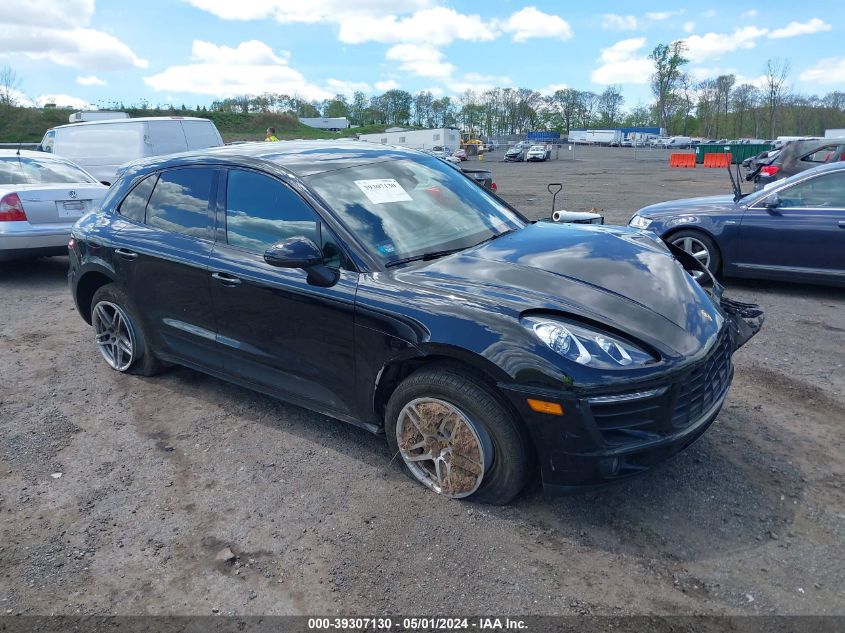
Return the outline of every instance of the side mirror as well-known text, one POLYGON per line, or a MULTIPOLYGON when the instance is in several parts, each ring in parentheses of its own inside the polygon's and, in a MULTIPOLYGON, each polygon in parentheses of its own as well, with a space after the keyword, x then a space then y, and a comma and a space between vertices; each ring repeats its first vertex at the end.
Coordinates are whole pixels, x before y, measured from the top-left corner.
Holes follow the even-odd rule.
POLYGON ((286 239, 268 248, 264 254, 264 261, 273 266, 284 268, 297 268, 306 269, 323 264, 323 255, 319 247, 310 239, 302 236, 286 239))
POLYGON ((764 206, 766 209, 771 211, 777 209, 781 204, 781 200, 778 194, 775 193, 767 198, 764 204, 764 206))

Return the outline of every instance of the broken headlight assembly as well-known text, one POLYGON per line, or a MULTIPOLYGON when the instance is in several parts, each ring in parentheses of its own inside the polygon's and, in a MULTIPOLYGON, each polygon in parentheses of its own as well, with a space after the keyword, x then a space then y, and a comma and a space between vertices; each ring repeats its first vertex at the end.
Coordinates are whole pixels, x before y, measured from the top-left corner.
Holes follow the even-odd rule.
POLYGON ((597 368, 607 369, 638 368, 657 361, 654 356, 640 347, 621 337, 592 329, 583 325, 559 319, 539 316, 528 316, 521 319, 522 324, 533 331, 536 336, 551 349, 564 358, 582 365, 597 368))

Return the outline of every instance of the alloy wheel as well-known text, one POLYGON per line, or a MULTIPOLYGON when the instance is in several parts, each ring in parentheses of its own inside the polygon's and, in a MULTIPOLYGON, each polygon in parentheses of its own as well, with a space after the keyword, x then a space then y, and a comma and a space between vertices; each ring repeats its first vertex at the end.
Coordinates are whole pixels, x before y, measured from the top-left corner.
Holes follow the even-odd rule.
MULTIPOLYGON (((673 245, 677 246, 698 260, 704 267, 709 269, 711 258, 710 252, 705 244, 697 238, 690 236, 684 236, 672 241, 673 245)), ((693 278, 699 279, 705 274, 699 270, 692 273, 693 278)))
POLYGON ((102 301, 97 303, 92 312, 92 326, 94 330, 97 345, 103 357, 112 368, 119 371, 124 371, 130 367, 135 359, 135 350, 136 346, 135 337, 130 321, 124 310, 118 305, 108 301, 102 301))
POLYGON ((492 458, 492 443, 484 430, 479 428, 455 405, 435 398, 419 398, 411 401, 401 411, 396 422, 396 437, 402 459, 416 479, 436 493, 453 498, 462 498, 470 495, 478 489, 492 458))

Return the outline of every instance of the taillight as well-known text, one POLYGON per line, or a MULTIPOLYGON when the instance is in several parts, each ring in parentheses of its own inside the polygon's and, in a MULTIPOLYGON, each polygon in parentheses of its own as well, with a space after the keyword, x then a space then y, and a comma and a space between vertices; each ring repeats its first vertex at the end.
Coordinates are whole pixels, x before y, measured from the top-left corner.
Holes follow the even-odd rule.
POLYGON ((496 192, 497 190, 497 186, 495 182, 491 182, 491 186, 490 187, 492 191, 496 192))
POLYGON ((11 193, 0 198, 0 221, 26 221, 27 219, 22 203, 19 197, 16 193, 11 193))
POLYGON ((775 165, 769 165, 761 167, 760 173, 765 176, 773 176, 779 171, 779 167, 775 165))

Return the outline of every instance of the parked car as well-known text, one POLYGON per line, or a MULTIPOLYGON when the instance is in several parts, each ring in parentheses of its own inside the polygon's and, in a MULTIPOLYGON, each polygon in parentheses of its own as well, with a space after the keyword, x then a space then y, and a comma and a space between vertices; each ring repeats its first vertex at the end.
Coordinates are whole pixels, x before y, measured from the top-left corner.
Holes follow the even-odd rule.
POLYGON ((66 255, 72 224, 85 213, 96 207, 104 196, 108 188, 97 182, 95 178, 68 160, 34 151, 0 150, 0 261, 26 257, 66 255))
POLYGON ((351 142, 315 141, 235 146, 143 161, 125 169, 97 212, 88 214, 74 226, 69 271, 70 288, 81 316, 93 326, 93 341, 106 363, 117 371, 153 375, 163 361, 182 364, 384 434, 392 452, 413 478, 439 495, 505 504, 520 493, 537 466, 549 491, 618 480, 638 474, 691 444, 716 419, 732 378, 731 355, 760 325, 722 298, 717 283, 706 289, 692 278, 663 242, 630 228, 533 222, 432 156, 400 148, 351 142))
POLYGON ((188 117, 142 117, 131 119, 118 119, 69 124, 55 127, 47 131, 40 144, 38 149, 64 157, 74 162, 106 184, 113 182, 119 165, 141 158, 223 145, 223 141, 213 122, 207 119, 188 117))
POLYGON ((493 173, 486 169, 467 169, 461 168, 461 171, 466 175, 485 188, 496 193, 499 188, 493 179, 493 173))
POLYGON ((667 149, 689 149, 692 145, 692 141, 691 137, 685 136, 675 136, 669 138, 663 146, 667 149))
POLYGON ((774 182, 816 167, 822 164, 845 160, 845 139, 834 139, 795 140, 786 142, 779 149, 768 152, 766 156, 759 155, 749 162, 746 179, 755 183, 755 189, 761 189, 774 182))
POLYGON ((550 155, 550 150, 547 150, 545 146, 541 145, 533 145, 528 150, 525 155, 526 160, 530 162, 537 161, 546 161, 550 155))
POLYGON ((504 155, 503 160, 505 162, 523 162, 525 159, 525 151, 521 145, 515 145, 507 150, 504 155))
POLYGON ((460 161, 464 161, 468 160, 468 158, 466 150, 462 148, 458 148, 460 149, 456 149, 453 153, 452 156, 459 159, 460 161))
POLYGON ((629 221, 629 226, 652 231, 668 242, 678 246, 697 259, 713 274, 839 285, 845 285, 845 162, 817 166, 739 199, 734 196, 718 196, 671 201, 642 208, 629 221))

